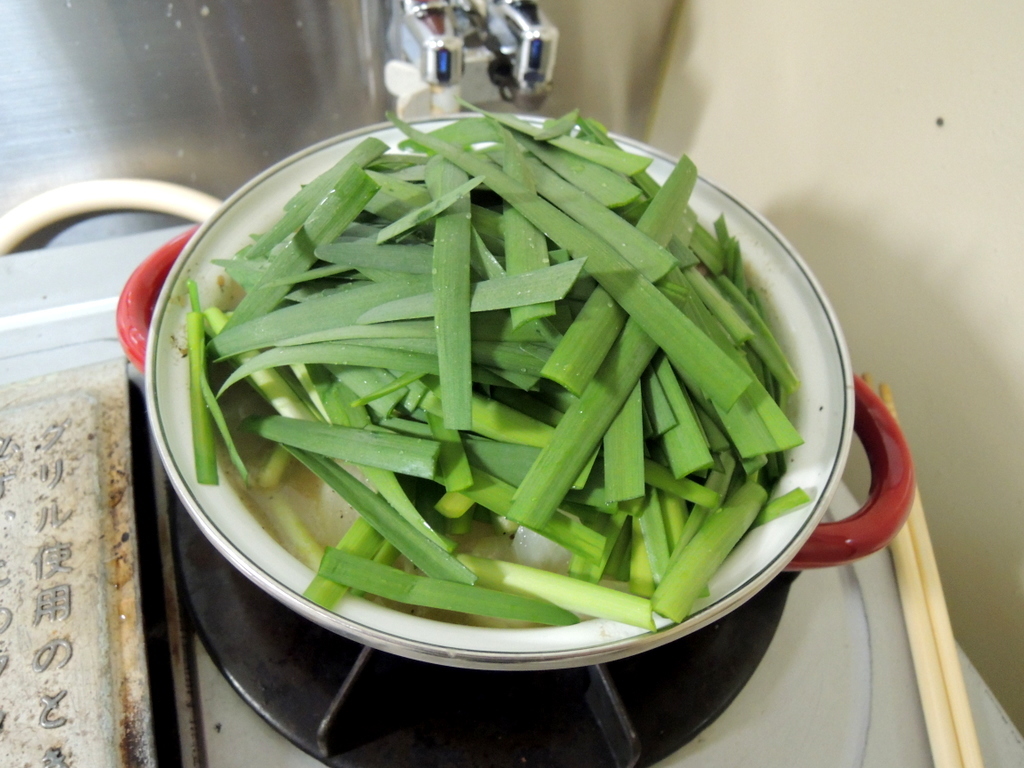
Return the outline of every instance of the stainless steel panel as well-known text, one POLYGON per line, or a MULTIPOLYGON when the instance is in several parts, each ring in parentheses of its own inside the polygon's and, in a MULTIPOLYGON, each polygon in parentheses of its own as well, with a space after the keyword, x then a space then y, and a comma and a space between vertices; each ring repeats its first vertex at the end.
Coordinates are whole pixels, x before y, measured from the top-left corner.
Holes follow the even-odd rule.
POLYGON ((383 119, 387 97, 381 83, 384 3, 379 0, 174 0, 3 0, 0 8, 0 213, 35 194, 77 180, 126 176, 162 179, 184 184, 223 197, 269 164, 314 141, 383 119))

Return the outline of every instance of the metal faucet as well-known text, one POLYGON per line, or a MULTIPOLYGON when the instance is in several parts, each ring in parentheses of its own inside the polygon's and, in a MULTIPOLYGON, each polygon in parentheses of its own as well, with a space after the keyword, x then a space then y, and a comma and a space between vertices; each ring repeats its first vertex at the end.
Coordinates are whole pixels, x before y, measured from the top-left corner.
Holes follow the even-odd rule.
POLYGON ((551 88, 559 33, 533 0, 393 0, 389 37, 389 54, 385 69, 385 85, 397 100, 396 109, 404 119, 459 112, 458 97, 480 105, 503 100, 530 111, 537 108, 551 88))

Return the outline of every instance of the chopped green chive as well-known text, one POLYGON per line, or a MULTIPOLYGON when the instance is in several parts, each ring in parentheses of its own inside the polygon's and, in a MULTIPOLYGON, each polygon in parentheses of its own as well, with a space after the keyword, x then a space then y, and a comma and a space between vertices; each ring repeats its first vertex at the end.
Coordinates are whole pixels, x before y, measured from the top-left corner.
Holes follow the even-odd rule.
POLYGON ((570 612, 543 600, 437 579, 429 579, 411 574, 352 555, 337 549, 328 549, 321 564, 319 575, 327 579, 398 602, 498 618, 561 626, 577 623, 579 619, 570 612))

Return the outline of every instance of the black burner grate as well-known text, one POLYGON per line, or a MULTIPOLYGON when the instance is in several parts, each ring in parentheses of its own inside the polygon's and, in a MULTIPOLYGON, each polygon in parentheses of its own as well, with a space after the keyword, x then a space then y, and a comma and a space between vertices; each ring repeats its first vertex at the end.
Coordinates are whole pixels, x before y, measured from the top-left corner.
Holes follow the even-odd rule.
POLYGON ((249 582, 212 547, 182 508, 175 504, 172 512, 180 586, 198 632, 212 658, 238 692, 267 722, 300 748, 333 768, 480 768, 518 766, 534 768, 624 768, 648 766, 678 750, 721 714, 750 678, 767 649, 782 614, 792 575, 780 576, 748 602, 713 625, 659 648, 608 664, 573 669, 523 672, 466 670, 413 661, 368 648, 330 632, 302 618, 249 582))

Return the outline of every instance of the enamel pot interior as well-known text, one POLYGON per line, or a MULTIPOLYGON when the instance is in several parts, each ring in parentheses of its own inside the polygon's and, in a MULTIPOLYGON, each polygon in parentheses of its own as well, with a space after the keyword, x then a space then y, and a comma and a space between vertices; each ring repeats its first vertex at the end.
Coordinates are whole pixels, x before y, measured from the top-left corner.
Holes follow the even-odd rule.
MULTIPOLYGON (((314 572, 286 551, 250 512, 230 483, 206 487, 195 482, 190 433, 187 360, 183 353, 188 278, 198 281, 203 306, 215 304, 228 309, 238 297, 216 259, 228 259, 251 240, 249 235, 267 230, 293 194, 371 133, 393 146, 404 138, 396 128, 378 126, 321 143, 277 164, 232 196, 190 241, 168 277, 158 301, 149 336, 146 371, 151 427, 162 459, 178 495, 203 532, 231 563, 272 596, 324 627, 381 650, 416 659, 464 667, 533 669, 587 665, 613 660, 660 645, 706 625, 747 600, 786 566, 822 517, 840 480, 850 445, 854 409, 852 376, 845 344, 833 312, 809 268, 773 227, 714 184, 699 179, 690 203, 706 228, 722 213, 741 244, 751 284, 762 290, 774 329, 803 384, 790 403, 790 415, 806 442, 787 455, 788 468, 776 493, 802 486, 814 502, 748 533, 709 584, 710 595, 698 603, 688 620, 651 633, 606 620, 587 620, 571 627, 507 629, 463 626, 409 615, 357 597, 346 597, 334 614, 301 597, 314 572)), ((653 157, 649 173, 660 181, 668 175, 673 161, 646 146, 623 139, 630 150, 653 157)), ((443 124, 439 121, 420 125, 426 131, 443 124)))

